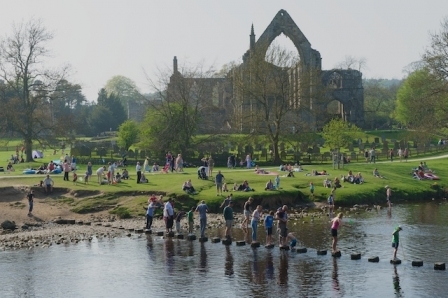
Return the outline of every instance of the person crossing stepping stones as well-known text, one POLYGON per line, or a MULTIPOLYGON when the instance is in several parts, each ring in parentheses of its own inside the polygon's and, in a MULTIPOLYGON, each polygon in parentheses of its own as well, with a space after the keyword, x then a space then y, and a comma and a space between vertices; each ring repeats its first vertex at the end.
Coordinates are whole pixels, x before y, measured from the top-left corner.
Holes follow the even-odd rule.
POLYGON ((401 226, 398 226, 394 231, 392 234, 392 246, 394 249, 393 253, 393 257, 392 260, 396 260, 397 253, 399 245, 399 232, 403 230, 402 229, 401 226))

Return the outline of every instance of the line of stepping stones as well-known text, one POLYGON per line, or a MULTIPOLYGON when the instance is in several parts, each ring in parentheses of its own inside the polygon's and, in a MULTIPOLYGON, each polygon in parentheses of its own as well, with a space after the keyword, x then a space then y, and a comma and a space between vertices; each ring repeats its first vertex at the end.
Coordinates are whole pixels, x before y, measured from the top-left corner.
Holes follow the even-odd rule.
MULTIPOLYGON (((224 245, 231 245, 232 241, 228 239, 222 239, 218 237, 213 237, 211 240, 212 243, 218 243, 220 242, 224 245)), ((446 270, 445 262, 435 262, 434 265, 434 270, 446 270)), ((175 237, 178 239, 184 239, 184 234, 176 234, 173 232, 169 232, 167 237, 175 237)), ((361 260, 361 253, 351 253, 350 256, 351 260, 361 260)), ((423 260, 414 260, 411 264, 415 267, 419 267, 423 266, 423 260)), ((377 263, 380 261, 379 256, 368 257, 368 262, 377 263)), ((299 253, 307 253, 307 248, 293 248, 292 251, 299 253)), ((131 229, 138 233, 143 233, 143 231, 147 234, 152 234, 152 230, 135 229, 131 229)), ((195 234, 187 234, 187 240, 193 241, 197 239, 195 234)), ((403 263, 399 258, 390 261, 391 264, 397 265, 403 263)), ((338 258, 342 256, 340 251, 335 252, 331 253, 332 257, 338 258)), ((255 241, 250 244, 252 248, 257 248, 261 246, 260 243, 255 241)), ((317 250, 317 255, 327 255, 327 250, 317 250)), ((236 241, 236 246, 245 246, 246 242, 243 240, 241 241, 236 241)), ((200 237, 199 240, 201 242, 207 242, 209 237, 200 237)), ((164 236, 166 232, 162 231, 157 231, 156 234, 158 236, 164 236)), ((282 250, 290 250, 290 247, 288 246, 280 246, 279 248, 282 250)), ((274 243, 269 245, 265 245, 265 248, 270 249, 275 247, 274 243)))

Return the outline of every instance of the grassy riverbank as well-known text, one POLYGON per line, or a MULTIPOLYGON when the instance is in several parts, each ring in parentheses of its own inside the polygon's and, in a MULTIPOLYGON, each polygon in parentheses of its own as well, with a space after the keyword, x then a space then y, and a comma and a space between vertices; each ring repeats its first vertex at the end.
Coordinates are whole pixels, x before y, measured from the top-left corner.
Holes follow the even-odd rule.
MULTIPOLYGON (((276 175, 256 175, 253 170, 218 168, 223 172, 230 191, 234 182, 240 184, 244 180, 248 180, 250 186, 256 190, 252 192, 232 192, 238 208, 249 196, 253 196, 257 203, 261 203, 266 207, 273 208, 283 203, 294 205, 313 201, 318 202, 325 202, 331 190, 322 186, 323 176, 305 176, 314 169, 319 171, 327 170, 330 179, 346 175, 349 169, 354 173, 361 172, 365 179, 365 183, 356 185, 345 182, 342 187, 336 191, 336 204, 341 205, 385 203, 385 186, 389 184, 393 193, 392 200, 396 202, 406 200, 429 199, 433 197, 444 197, 448 178, 448 174, 445 170, 448 166, 448 159, 444 157, 436 157, 415 159, 405 162, 387 162, 383 161, 375 164, 358 163, 346 164, 343 169, 336 170, 329 164, 317 164, 305 166, 305 172, 296 173, 294 178, 282 177, 286 172, 279 172, 277 168, 265 169, 280 175, 280 191, 264 191, 265 184, 270 179, 274 180, 276 175), (440 181, 419 181, 412 178, 411 169, 425 159, 428 165, 440 177, 440 181), (371 173, 377 167, 384 179, 374 178, 371 173), (311 196, 308 185, 312 181, 315 185, 315 194, 311 196)), ((145 184, 137 184, 135 178, 135 169, 132 165, 129 169, 132 178, 116 185, 97 185, 95 177, 88 184, 63 181, 62 175, 52 175, 56 189, 54 194, 46 199, 60 206, 65 205, 71 210, 78 213, 87 213, 106 210, 124 217, 129 216, 141 215, 144 211, 149 193, 155 193, 178 198, 179 207, 186 208, 204 199, 214 211, 218 211, 218 206, 223 200, 225 196, 217 196, 213 180, 198 180, 196 168, 186 169, 184 173, 146 173, 149 183, 145 184), (192 180, 193 185, 197 191, 197 195, 188 195, 181 189, 182 183, 188 179, 192 180)), ((50 158, 31 164, 22 164, 16 165, 16 171, 9 174, 0 172, 0 187, 29 187, 37 184, 44 177, 40 175, 28 175, 22 174, 22 170, 27 167, 37 167, 44 162, 49 162, 50 158)), ((79 165, 78 175, 82 177, 87 165, 79 165)), ((37 197, 44 196, 43 191, 38 191, 37 197)), ((213 171, 216 175, 218 167, 213 171)), ((94 166, 95 173, 98 166, 94 166)))

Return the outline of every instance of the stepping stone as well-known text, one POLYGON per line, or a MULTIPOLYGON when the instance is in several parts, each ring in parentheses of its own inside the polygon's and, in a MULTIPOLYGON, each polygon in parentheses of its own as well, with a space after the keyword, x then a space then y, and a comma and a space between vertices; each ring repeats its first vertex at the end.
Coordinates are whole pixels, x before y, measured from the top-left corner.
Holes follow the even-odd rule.
POLYGON ((158 236, 163 236, 164 235, 164 231, 157 231, 156 234, 158 236))
POLYGON ((208 237, 200 237, 199 240, 201 242, 207 242, 208 241, 208 237))
POLYGON ((337 252, 333 252, 331 253, 332 257, 341 257, 341 252, 339 251, 335 251, 337 252))
POLYGON ((187 237, 187 239, 191 241, 196 240, 196 235, 192 234, 189 234, 187 237))
POLYGON ((84 222, 84 225, 89 225, 90 227, 91 223, 92 222, 84 222))
POLYGON ((110 223, 106 223, 102 225, 105 227, 111 227, 111 224, 110 223))
POLYGON ((184 239, 184 235, 182 234, 177 234, 176 237, 178 239, 184 239))
POLYGON ((170 231, 172 232, 169 232, 167 236, 170 237, 174 237, 174 232, 170 231))
POLYGON ((317 250, 317 255, 327 255, 327 250, 317 250))
POLYGON ((395 265, 400 264, 401 264, 401 260, 400 259, 396 259, 394 260, 390 260, 390 263, 395 265))
POLYGON ((77 222, 73 219, 68 219, 67 222, 67 224, 74 224, 77 222))
POLYGON ((446 270, 445 263, 439 262, 435 263, 434 264, 434 270, 446 270))
POLYGON ((222 240, 218 237, 214 237, 213 239, 212 237, 212 243, 218 243, 222 240))
POLYGON ((286 251, 290 250, 290 247, 286 245, 287 246, 281 246, 279 247, 281 251, 282 250, 286 250, 286 251))
POLYGON ((360 260, 361 258, 361 254, 359 253, 354 253, 352 254, 351 255, 351 260, 360 260))
POLYGON ((253 248, 257 248, 260 247, 260 243, 256 241, 255 241, 251 243, 251 247, 253 248))
POLYGON ((135 229, 134 232, 137 233, 143 233, 143 229, 135 229))
POLYGON ((307 248, 298 248, 296 249, 297 253, 307 253, 307 248))
POLYGON ((79 225, 83 225, 85 223, 82 221, 78 221, 77 224, 79 225))
POLYGON ((270 245, 265 245, 265 248, 270 249, 274 248, 276 246, 273 244, 268 244, 270 245))
POLYGON ((222 239, 222 241, 221 241, 223 245, 231 245, 232 243, 232 241, 227 239, 222 239))
POLYGON ((377 256, 373 257, 369 257, 368 259, 368 262, 375 262, 375 263, 379 262, 379 257, 377 256))
POLYGON ((412 266, 416 267, 420 267, 423 266, 423 261, 421 260, 416 260, 412 261, 412 266))
POLYGON ((145 229, 145 234, 152 234, 152 230, 150 229, 145 229))
POLYGON ((241 241, 236 241, 236 245, 239 246, 245 246, 246 244, 247 243, 243 240, 241 241))
POLYGON ((129 228, 127 229, 129 232, 133 232, 134 230, 134 228, 129 228))

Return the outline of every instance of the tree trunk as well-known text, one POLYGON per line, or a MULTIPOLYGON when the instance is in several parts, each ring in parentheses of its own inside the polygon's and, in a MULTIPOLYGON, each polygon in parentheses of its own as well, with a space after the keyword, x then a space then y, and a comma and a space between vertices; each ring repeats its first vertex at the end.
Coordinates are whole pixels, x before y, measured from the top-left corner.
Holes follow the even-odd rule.
POLYGON ((32 138, 29 136, 25 136, 24 139, 25 144, 26 162, 33 162, 34 160, 32 154, 33 147, 32 146, 32 138))
POLYGON ((274 139, 273 141, 272 139, 273 153, 273 162, 276 164, 280 164, 282 161, 279 155, 279 150, 278 143, 279 143, 278 139, 274 139))

